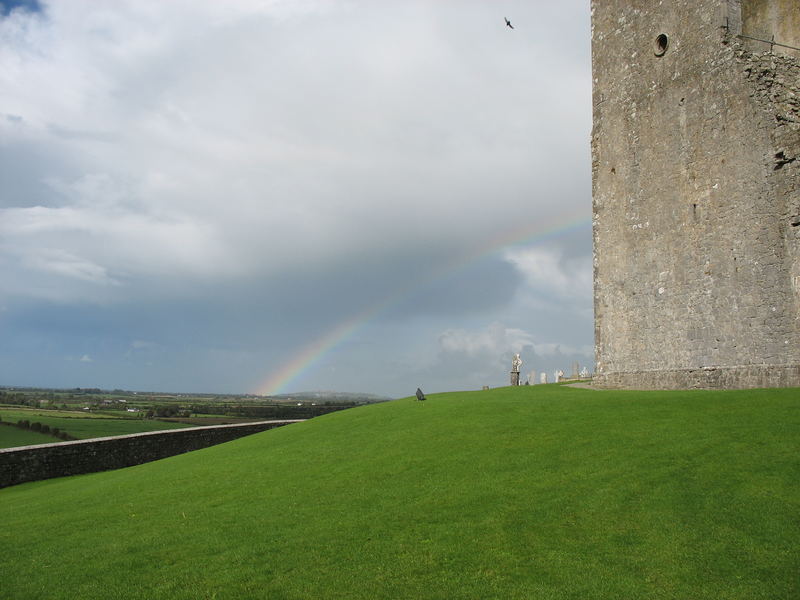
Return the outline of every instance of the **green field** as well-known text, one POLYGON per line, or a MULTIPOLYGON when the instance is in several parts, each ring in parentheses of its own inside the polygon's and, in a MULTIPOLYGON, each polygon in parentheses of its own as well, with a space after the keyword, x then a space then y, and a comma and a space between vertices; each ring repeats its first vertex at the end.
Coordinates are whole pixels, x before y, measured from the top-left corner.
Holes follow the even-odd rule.
POLYGON ((54 443, 61 441, 55 437, 38 432, 21 429, 11 426, 0 426, 0 448, 8 448, 20 446, 39 444, 54 443))
MULTIPOLYGON (((191 426, 184 424, 134 418, 116 418, 108 416, 102 416, 79 412, 16 408, 10 409, 0 407, 0 417, 4 421, 15 423, 19 420, 28 420, 32 422, 38 422, 65 431, 74 438, 81 439, 121 435, 191 426)), ((58 441, 53 437, 49 441, 58 441)))
POLYGON ((320 598, 496 599, 794 599, 800 597, 800 389, 715 392, 602 392, 551 385, 432 395, 425 403, 407 399, 338 412, 222 445, 123 470, 20 485, 0 491, 3 519, 0 538, 0 561, 2 598, 281 599, 320 598))
POLYGON ((30 419, 35 416, 102 419, 113 418, 125 418, 124 413, 113 415, 105 414, 94 411, 68 410, 34 408, 30 408, 8 405, 0 405, 0 416, 3 416, 4 420, 21 419, 30 419))

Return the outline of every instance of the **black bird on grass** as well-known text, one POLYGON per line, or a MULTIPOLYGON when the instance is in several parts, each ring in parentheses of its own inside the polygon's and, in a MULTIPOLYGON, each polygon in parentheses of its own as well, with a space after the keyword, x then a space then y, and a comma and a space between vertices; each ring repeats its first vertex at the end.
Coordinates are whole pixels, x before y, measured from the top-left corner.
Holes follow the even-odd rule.
POLYGON ((514 28, 510 21, 505 17, 504 16, 506 26, 512 29, 514 29, 514 28))

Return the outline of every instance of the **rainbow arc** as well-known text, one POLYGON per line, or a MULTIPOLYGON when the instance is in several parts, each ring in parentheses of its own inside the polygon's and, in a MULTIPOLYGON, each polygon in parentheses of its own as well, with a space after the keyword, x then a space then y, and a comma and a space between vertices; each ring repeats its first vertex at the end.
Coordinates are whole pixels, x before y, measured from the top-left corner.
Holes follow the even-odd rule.
POLYGON ((309 370, 381 314, 400 304, 426 285, 467 268, 474 263, 491 255, 499 254, 512 247, 527 246, 538 244, 584 229, 591 227, 592 218, 582 217, 544 228, 538 227, 516 228, 486 242, 458 260, 445 266, 419 281, 413 286, 401 288, 344 320, 310 343, 278 368, 269 373, 268 377, 259 385, 255 393, 262 395, 284 393, 309 370))

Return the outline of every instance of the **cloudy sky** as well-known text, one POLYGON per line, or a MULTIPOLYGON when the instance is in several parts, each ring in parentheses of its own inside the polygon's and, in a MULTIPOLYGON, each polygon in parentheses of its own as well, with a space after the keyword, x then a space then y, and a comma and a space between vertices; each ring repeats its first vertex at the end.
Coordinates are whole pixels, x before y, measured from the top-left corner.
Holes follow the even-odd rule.
POLYGON ((592 367, 590 104, 589 3, 585 0, 540 3, 521 0, 65 0, 0 2, 0 361, 0 385, 270 394, 311 390, 363 391, 393 396, 507 385, 512 353, 521 352, 523 379, 532 371, 571 370, 573 361, 592 367))

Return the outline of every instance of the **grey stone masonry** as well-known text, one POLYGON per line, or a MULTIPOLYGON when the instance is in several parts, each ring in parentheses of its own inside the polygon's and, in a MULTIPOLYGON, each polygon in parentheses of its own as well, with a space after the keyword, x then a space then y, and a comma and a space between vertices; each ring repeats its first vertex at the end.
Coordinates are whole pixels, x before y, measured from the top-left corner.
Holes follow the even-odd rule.
POLYGON ((595 386, 649 389, 785 386, 800 386, 800 52, 791 47, 800 47, 800 0, 592 0, 593 133, 592 140, 595 342, 596 364, 595 386))
POLYGON ((4 449, 0 449, 0 488, 27 482, 57 477, 103 471, 136 465, 211 446, 263 431, 298 422, 298 420, 277 420, 249 423, 186 428, 83 440, 4 449))

